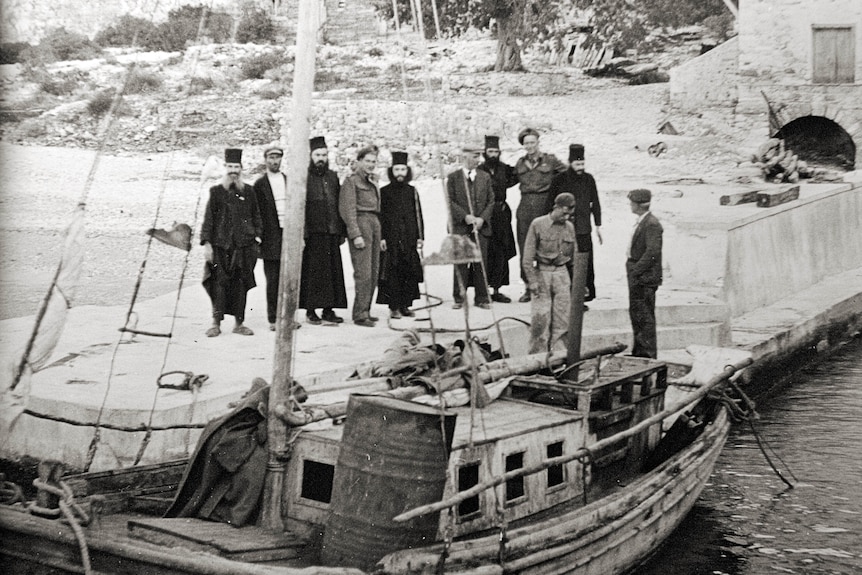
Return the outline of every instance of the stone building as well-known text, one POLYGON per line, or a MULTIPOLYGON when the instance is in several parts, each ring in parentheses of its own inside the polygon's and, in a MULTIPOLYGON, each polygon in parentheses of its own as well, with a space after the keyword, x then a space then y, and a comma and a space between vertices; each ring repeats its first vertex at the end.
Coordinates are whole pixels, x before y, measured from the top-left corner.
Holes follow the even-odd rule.
POLYGON ((862 166, 862 0, 740 0, 738 12, 738 36, 673 70, 670 85, 671 101, 675 108, 685 112, 701 111, 705 108, 722 108, 732 112, 736 124, 767 137, 779 137, 803 159, 812 162, 826 162, 849 169, 862 166))

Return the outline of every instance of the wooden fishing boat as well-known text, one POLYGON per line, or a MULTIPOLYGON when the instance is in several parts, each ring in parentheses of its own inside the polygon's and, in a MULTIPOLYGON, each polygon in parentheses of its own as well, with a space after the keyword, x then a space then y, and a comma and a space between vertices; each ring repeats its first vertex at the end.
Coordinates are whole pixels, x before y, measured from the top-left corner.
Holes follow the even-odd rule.
POLYGON ((64 478, 56 495, 67 493, 101 516, 83 527, 28 513, 24 507, 0 509, 0 551, 4 564, 26 572, 40 572, 36 566, 67 572, 118 573, 286 573, 333 572, 420 573, 622 573, 644 561, 687 514, 705 485, 729 431, 727 406, 710 396, 747 360, 722 370, 675 405, 665 404, 669 366, 662 362, 624 356, 601 356, 577 363, 580 375, 573 380, 562 356, 530 356, 517 361, 501 360, 478 366, 479 383, 501 396, 482 408, 429 406, 424 388, 409 387, 386 394, 350 394, 346 409, 342 403, 305 408, 303 414, 327 413, 335 417, 311 417, 294 439, 282 492, 285 530, 273 531, 257 525, 242 527, 190 517, 155 518, 143 512, 162 511, 176 494, 180 473, 192 467, 181 463, 152 466, 122 473, 102 472, 64 478), (670 429, 662 430, 663 421, 682 410, 686 413, 670 429), (81 549, 86 549, 90 571, 81 570, 81 549))
MULTIPOLYGON (((467 330, 460 363, 417 386, 413 381, 381 393, 378 381, 355 381, 337 391, 300 400, 302 393, 291 377, 305 204, 300 194, 288 194, 285 210, 298 224, 284 226, 282 272, 272 386, 255 386, 242 405, 207 427, 191 460, 63 477, 62 466, 46 462, 40 468, 36 501, 0 506, 0 557, 9 572, 44 573, 166 574, 455 573, 576 573, 609 575, 623 572, 642 562, 682 520, 702 490, 729 432, 728 403, 722 383, 751 360, 701 373, 698 387, 678 402, 667 402, 667 387, 685 370, 659 361, 615 355, 620 349, 580 354, 581 313, 586 259, 576 253, 568 353, 484 361, 467 330)), ((314 72, 315 4, 301 0, 292 111, 290 189, 305 190, 311 89, 314 72)), ((3 493, 20 500, 14 488, 4 485, 3 493)))

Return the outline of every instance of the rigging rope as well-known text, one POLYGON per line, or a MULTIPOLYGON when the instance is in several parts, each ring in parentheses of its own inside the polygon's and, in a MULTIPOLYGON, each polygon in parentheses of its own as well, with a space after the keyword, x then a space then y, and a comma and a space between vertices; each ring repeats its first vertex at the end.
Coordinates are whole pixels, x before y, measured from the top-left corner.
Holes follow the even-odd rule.
MULTIPOLYGON (((125 334, 134 313, 134 309, 154 237, 150 235, 147 242, 143 261, 141 262, 124 324, 120 336, 114 345, 111 357, 105 392, 96 419, 96 428, 87 453, 84 470, 88 472, 95 458, 100 440, 100 429, 107 401, 110 394, 115 365, 120 346, 124 342, 125 334)), ((162 176, 156 209, 153 222, 153 227, 157 224, 160 213, 169 174, 172 168, 176 145, 177 131, 175 128, 172 132, 172 144, 162 176)), ((190 256, 190 251, 185 254, 169 334, 159 334, 167 339, 162 364, 162 370, 166 364, 182 288, 190 256)), ((133 465, 137 465, 142 458, 151 436, 153 418, 159 389, 157 384, 150 410, 147 425, 147 432, 136 455, 133 465)), ((135 63, 133 62, 126 75, 121 89, 116 95, 108 115, 112 115, 118 103, 126 91, 135 63)), ((206 9, 201 11, 196 38, 196 43, 202 37, 207 14, 212 8, 212 1, 206 9)), ((190 89, 201 51, 197 50, 194 56, 188 81, 190 89)), ((192 230, 196 228, 202 194, 200 188, 195 209, 192 230)), ((189 106, 188 98, 181 109, 182 114, 189 106)), ((100 142, 100 151, 105 146, 104 133, 100 142)), ((203 175, 199 187, 203 188, 203 175)), ((90 178, 87 184, 91 184, 90 178)))

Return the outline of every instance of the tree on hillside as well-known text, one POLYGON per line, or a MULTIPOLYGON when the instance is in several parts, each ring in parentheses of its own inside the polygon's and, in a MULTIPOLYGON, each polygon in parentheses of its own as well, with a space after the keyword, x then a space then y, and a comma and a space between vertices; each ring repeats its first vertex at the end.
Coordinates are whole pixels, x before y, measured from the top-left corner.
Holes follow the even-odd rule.
MULTIPOLYGON (((653 27, 675 27, 696 24, 706 24, 717 29, 716 37, 723 40, 732 26, 733 19, 723 0, 436 0, 442 33, 456 38, 471 28, 482 30, 491 29, 496 35, 498 45, 494 71, 522 71, 522 50, 540 40, 561 39, 568 31, 570 23, 566 16, 574 11, 586 11, 590 13, 594 39, 602 43, 612 44, 618 49, 637 48, 653 27)), ((396 0, 400 22, 404 24, 412 20, 411 0, 396 0)), ((432 11, 425 1, 423 8, 424 29, 429 37, 434 36, 435 28, 432 11)), ((393 19, 392 0, 375 0, 376 8, 386 19, 393 19)))

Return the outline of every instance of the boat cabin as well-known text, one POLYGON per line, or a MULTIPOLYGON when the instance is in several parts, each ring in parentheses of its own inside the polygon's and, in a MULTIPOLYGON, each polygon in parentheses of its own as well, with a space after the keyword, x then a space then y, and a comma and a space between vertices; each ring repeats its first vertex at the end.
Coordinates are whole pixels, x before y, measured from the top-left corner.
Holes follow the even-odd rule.
MULTIPOLYGON (((506 394, 485 408, 471 412, 469 407, 449 408, 456 420, 443 499, 508 472, 537 465, 552 458, 562 457, 626 429, 663 410, 668 368, 663 363, 612 357, 583 368, 574 382, 549 376, 517 377, 509 384, 506 394)), ((585 468, 580 459, 515 478, 457 504, 452 519, 447 511, 440 514, 437 537, 441 540, 446 529, 455 537, 497 528, 503 520, 509 524, 561 506, 582 505, 640 473, 644 456, 658 443, 662 427, 658 423, 638 435, 598 453, 592 453, 585 468)), ((299 533, 318 531, 329 516, 335 470, 342 442, 343 425, 322 422, 298 435, 294 443, 285 484, 285 503, 289 530, 299 533)))

